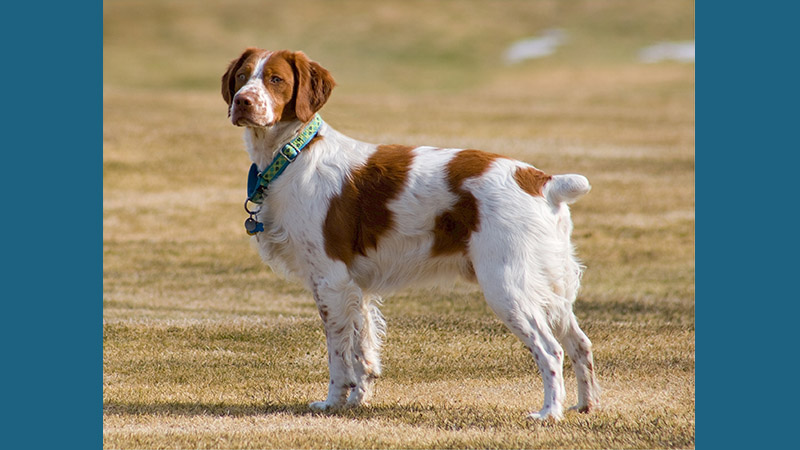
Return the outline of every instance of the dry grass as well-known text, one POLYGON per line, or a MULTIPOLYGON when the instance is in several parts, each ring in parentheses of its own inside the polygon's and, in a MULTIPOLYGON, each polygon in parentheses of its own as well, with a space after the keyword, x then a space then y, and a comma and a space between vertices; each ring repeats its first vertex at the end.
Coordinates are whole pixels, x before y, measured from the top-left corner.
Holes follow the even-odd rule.
MULTIPOLYGON (((505 2, 249 2, 115 1, 104 4, 104 447, 118 448, 694 448, 694 66, 668 63, 645 65, 635 62, 636 49, 656 41, 693 39, 693 3, 668 1, 505 2), (339 84, 322 116, 342 132, 372 142, 465 146, 499 152, 526 160, 549 172, 579 172, 589 177, 594 190, 573 208, 576 245, 588 268, 575 310, 595 346, 597 371, 604 390, 602 410, 590 415, 568 414, 563 422, 539 424, 523 418, 542 403, 541 379, 522 345, 494 318, 473 286, 457 283, 452 291, 408 292, 387 299, 384 309, 389 327, 384 356, 385 369, 372 407, 329 414, 312 413, 305 405, 325 396, 327 372, 323 334, 313 303, 303 289, 272 274, 259 260, 242 229, 245 174, 249 165, 238 130, 228 124, 217 83, 227 63, 246 45, 301 49, 333 71, 339 84), (566 29, 571 39, 553 57, 509 67, 501 65, 502 50, 512 42, 554 25, 566 29), (307 25, 292 25, 301 10, 307 25)), ((568 375, 568 401, 575 402, 574 376, 568 375)))

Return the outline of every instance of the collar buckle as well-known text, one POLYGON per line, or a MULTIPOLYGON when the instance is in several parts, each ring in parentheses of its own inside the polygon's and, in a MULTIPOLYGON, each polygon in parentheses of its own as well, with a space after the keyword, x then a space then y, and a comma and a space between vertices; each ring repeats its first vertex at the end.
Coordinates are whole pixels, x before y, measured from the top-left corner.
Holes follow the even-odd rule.
POLYGON ((294 162, 300 152, 290 143, 280 149, 279 154, 289 163, 294 162))

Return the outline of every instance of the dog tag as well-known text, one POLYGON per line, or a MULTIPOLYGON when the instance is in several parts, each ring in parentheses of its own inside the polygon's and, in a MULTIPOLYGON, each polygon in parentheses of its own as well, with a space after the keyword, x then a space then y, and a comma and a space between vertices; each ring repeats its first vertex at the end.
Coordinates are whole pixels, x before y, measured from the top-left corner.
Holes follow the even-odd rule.
POLYGON ((251 217, 249 217, 244 223, 245 228, 248 233, 252 233, 256 230, 258 223, 258 222, 251 217))

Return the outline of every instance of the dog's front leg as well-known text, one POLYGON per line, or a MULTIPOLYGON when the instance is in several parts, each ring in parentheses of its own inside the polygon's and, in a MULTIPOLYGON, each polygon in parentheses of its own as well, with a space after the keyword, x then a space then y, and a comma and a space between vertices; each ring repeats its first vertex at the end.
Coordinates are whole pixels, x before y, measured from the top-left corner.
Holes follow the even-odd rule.
POLYGON ((317 280, 312 283, 312 288, 317 306, 324 325, 327 346, 329 374, 328 395, 325 401, 311 403, 310 408, 318 410, 326 410, 342 406, 345 402, 351 389, 356 386, 353 364, 354 338, 356 334, 355 325, 360 321, 357 316, 362 298, 361 290, 351 281, 333 282, 329 280, 317 280))
POLYGON ((347 406, 359 406, 368 404, 372 395, 374 381, 381 373, 381 366, 379 353, 382 339, 385 334, 385 322, 378 308, 381 298, 373 295, 365 295, 360 313, 356 319, 354 333, 353 358, 352 362, 356 379, 356 384, 347 400, 347 406))

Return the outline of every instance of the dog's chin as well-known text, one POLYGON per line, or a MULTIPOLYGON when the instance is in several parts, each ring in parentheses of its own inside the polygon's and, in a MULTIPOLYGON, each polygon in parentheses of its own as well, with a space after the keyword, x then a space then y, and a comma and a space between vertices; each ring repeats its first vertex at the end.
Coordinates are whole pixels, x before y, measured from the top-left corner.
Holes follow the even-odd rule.
POLYGON ((268 128, 274 126, 275 122, 259 122, 248 117, 239 117, 232 120, 233 125, 240 127, 255 128, 268 128))

